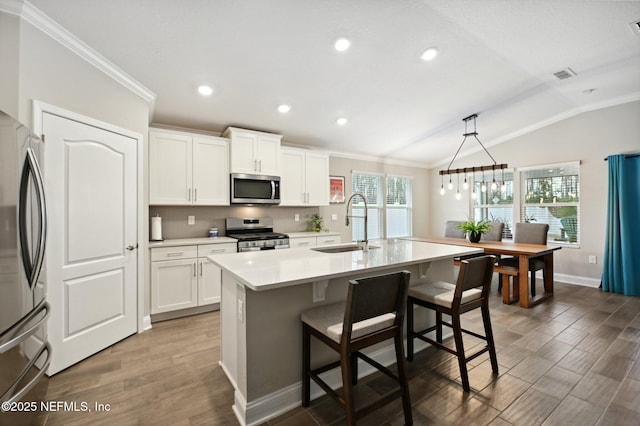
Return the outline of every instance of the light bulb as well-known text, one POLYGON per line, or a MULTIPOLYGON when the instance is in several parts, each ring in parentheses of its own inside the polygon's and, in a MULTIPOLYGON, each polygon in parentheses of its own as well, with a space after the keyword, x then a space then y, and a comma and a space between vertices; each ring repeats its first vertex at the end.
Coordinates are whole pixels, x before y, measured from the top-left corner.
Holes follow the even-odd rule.
POLYGON ((446 191, 445 190, 444 186, 442 184, 440 191, 440 195, 444 195, 446 191))
POLYGON ((506 191, 506 186, 505 182, 502 182, 501 187, 501 192, 505 193, 506 191))
POLYGON ((468 190, 469 186, 468 181, 467 183, 467 179, 465 176, 465 179, 463 183, 463 190, 468 190))
POLYGON ((495 179, 492 181, 491 188, 494 192, 497 188, 497 184, 495 180, 495 179))
POLYGON ((476 200, 477 196, 477 194, 475 190, 472 192, 472 199, 475 200, 476 200))
POLYGON ((453 188, 453 184, 451 180, 451 177, 448 184, 448 190, 452 190, 453 188))
POLYGON ((458 190, 455 196, 456 200, 460 200, 462 197, 462 195, 458 190))
POLYGON ((481 185, 481 190, 483 193, 486 192, 487 188, 486 182, 483 181, 481 185))

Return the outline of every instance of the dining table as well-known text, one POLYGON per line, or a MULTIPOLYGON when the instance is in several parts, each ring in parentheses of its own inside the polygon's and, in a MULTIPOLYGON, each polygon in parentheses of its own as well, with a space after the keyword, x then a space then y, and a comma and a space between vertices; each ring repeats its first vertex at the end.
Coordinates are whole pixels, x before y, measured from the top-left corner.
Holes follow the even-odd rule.
MULTIPOLYGON (((475 243, 463 238, 437 237, 411 237, 407 239, 432 243, 455 245, 478 248, 482 248, 485 254, 505 256, 512 256, 518 258, 518 272, 513 284, 517 284, 517 288, 514 288, 514 294, 519 292, 519 303, 521 307, 526 308, 532 307, 553 296, 554 251, 561 249, 560 245, 518 243, 511 241, 482 241, 475 243), (532 258, 541 258, 544 262, 544 276, 549 278, 544 282, 544 292, 532 297, 529 293, 529 260, 532 258)), ((503 287, 503 291, 509 291, 503 287)))

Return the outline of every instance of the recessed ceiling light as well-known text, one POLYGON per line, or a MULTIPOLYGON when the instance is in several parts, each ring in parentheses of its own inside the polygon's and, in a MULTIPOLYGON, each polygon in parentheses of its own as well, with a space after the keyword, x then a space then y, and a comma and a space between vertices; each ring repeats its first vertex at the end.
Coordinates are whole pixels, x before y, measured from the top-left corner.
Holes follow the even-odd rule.
POLYGON ((290 106, 285 104, 282 104, 278 106, 278 111, 281 113, 285 114, 289 112, 291 108, 290 106))
POLYGON ((206 96, 208 96, 212 94, 213 93, 213 89, 209 86, 205 85, 202 85, 198 87, 198 91, 201 95, 206 96))
POLYGON ((340 38, 335 41, 335 42, 334 46, 336 50, 342 52, 342 51, 346 51, 350 46, 351 42, 346 38, 340 38))
POLYGON ((348 120, 348 119, 344 117, 341 117, 337 119, 336 122, 339 126, 343 126, 347 124, 348 120))
POLYGON ((438 49, 434 47, 429 47, 431 48, 426 49, 421 56, 421 59, 425 61, 429 61, 435 58, 438 54, 438 49))

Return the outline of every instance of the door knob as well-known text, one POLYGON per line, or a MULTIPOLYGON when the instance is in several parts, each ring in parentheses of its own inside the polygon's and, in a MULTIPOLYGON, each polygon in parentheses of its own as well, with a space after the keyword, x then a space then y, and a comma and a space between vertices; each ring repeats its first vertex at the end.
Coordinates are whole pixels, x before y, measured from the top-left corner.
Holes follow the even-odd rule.
POLYGON ((135 244, 131 244, 126 247, 127 250, 131 251, 138 248, 138 244, 136 242, 135 244))

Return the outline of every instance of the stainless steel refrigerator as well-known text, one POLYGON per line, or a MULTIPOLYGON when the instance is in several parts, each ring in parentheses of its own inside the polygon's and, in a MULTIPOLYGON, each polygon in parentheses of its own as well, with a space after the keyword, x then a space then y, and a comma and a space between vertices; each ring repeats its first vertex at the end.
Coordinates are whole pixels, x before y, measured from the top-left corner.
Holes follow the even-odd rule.
POLYGON ((44 375, 49 364, 51 350, 46 338, 46 322, 49 312, 49 307, 45 299, 46 291, 42 271, 46 242, 47 219, 43 180, 40 166, 44 147, 42 142, 24 126, 0 110, 0 400, 2 407, 0 414, 0 424, 38 424, 37 419, 42 417, 40 402, 46 398, 46 385, 48 380, 44 375))

